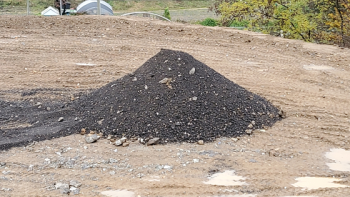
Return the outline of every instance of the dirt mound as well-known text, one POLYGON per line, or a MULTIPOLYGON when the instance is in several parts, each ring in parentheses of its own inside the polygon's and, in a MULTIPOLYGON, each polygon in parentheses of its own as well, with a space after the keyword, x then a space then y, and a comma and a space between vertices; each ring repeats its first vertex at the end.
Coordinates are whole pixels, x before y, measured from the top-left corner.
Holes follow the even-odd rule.
POLYGON ((199 140, 210 141, 221 136, 236 136, 241 135, 250 130, 261 128, 265 126, 271 126, 280 119, 279 110, 262 97, 250 92, 229 80, 204 64, 198 61, 188 54, 183 52, 168 50, 161 50, 158 54, 151 58, 132 74, 123 77, 99 89, 75 105, 76 109, 82 121, 75 126, 76 131, 82 128, 100 131, 104 133, 119 136, 148 138, 149 137, 158 137, 164 142, 193 142, 199 140))
POLYGON ((65 136, 78 132, 83 128, 100 132, 106 135, 147 138, 158 137, 163 142, 194 142, 200 140, 211 141, 218 137, 233 137, 248 133, 255 129, 271 126, 280 119, 279 110, 263 98, 246 90, 197 60, 187 53, 169 50, 161 50, 158 54, 151 58, 132 74, 127 75, 117 80, 112 82, 72 103, 36 103, 32 105, 28 103, 18 103, 0 102, 1 109, 0 114, 0 149, 7 149, 14 146, 25 145, 34 141, 38 141, 65 136))
POLYGON ((72 103, 58 104, 42 103, 31 105, 27 103, 17 104, 5 102, 0 103, 2 109, 0 121, 3 125, 0 129, 0 149, 7 149, 14 146, 24 145, 32 142, 70 135, 79 131, 83 128, 100 132, 117 136, 149 138, 158 137, 164 142, 194 142, 199 140, 210 141, 222 136, 233 137, 248 133, 255 129, 271 126, 280 119, 279 110, 263 98, 246 90, 197 60, 187 53, 169 50, 162 50, 133 73, 116 80, 72 103), (11 125, 20 125, 15 128, 11 125))

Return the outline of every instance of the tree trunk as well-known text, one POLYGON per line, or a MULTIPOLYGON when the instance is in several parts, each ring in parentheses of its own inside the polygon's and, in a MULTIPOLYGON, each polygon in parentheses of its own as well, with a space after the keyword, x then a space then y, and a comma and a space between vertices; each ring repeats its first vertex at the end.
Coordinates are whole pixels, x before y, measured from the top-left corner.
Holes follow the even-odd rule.
POLYGON ((339 0, 336 0, 336 8, 339 13, 341 20, 341 40, 342 38, 341 42, 342 46, 345 46, 344 37, 344 21, 342 13, 340 9, 339 0))

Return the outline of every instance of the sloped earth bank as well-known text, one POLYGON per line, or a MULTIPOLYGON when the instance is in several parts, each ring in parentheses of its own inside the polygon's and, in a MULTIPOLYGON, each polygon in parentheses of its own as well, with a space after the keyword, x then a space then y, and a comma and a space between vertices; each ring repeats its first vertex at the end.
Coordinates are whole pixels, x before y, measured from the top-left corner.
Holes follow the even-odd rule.
MULTIPOLYGON (((55 182, 67 183, 73 179, 82 183, 80 190, 81 196, 103 196, 101 192, 113 190, 128 191, 141 196, 232 196, 245 194, 252 196, 348 196, 350 192, 350 172, 331 169, 327 164, 335 162, 324 155, 334 148, 349 149, 350 123, 350 70, 349 49, 342 49, 332 46, 311 44, 225 28, 210 28, 132 18, 83 16, 75 17, 18 17, 2 16, 0 20, 0 84, 1 110, 13 107, 12 121, 2 122, 8 118, 1 117, 1 130, 33 127, 29 122, 18 122, 25 115, 18 104, 31 109, 30 113, 55 112, 68 109, 72 100, 78 101, 88 93, 134 71, 148 59, 164 48, 183 51, 188 53, 235 83, 256 94, 262 96, 286 112, 287 117, 266 130, 259 129, 250 136, 241 136, 238 141, 223 137, 201 146, 193 143, 178 143, 145 147, 135 141, 125 148, 112 146, 105 138, 93 144, 86 144, 81 135, 74 135, 40 142, 23 147, 12 148, 0 153, 0 196, 61 196, 60 191, 53 188, 55 182), (340 188, 322 188, 310 190, 295 186, 300 177, 319 177, 339 179, 340 188), (226 186, 208 185, 209 177, 215 173, 223 173, 232 170, 245 184, 226 186)), ((43 133, 50 131, 43 129, 43 133)))

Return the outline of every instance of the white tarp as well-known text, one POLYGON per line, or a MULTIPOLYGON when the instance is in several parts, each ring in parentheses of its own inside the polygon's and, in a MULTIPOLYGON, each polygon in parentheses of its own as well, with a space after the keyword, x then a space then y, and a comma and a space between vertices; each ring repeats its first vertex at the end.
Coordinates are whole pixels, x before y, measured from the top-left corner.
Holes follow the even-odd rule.
POLYGON ((41 15, 48 16, 55 16, 59 15, 59 11, 56 9, 50 6, 49 7, 42 11, 41 14, 41 15))
MULTIPOLYGON (((97 0, 87 0, 83 2, 77 7, 77 12, 80 13, 86 13, 90 15, 96 15, 97 13, 97 0)), ((101 15, 113 15, 113 10, 111 6, 106 2, 101 0, 101 15)))

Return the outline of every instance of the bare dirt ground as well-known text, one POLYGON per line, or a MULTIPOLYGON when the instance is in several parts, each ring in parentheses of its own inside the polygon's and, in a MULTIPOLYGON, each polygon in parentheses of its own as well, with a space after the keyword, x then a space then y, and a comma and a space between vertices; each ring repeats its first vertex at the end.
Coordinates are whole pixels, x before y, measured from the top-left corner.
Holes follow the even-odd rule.
MULTIPOLYGON (((334 148, 350 149, 350 50, 331 46, 312 44, 226 28, 213 28, 132 18, 83 16, 75 17, 25 17, 1 16, 0 21, 0 98, 9 101, 27 100, 33 103, 59 100, 68 101, 76 98, 76 94, 98 88, 133 71, 163 48, 185 51, 241 86, 270 100, 273 104, 282 108, 287 113, 287 117, 268 130, 256 131, 250 136, 242 137, 237 141, 227 138, 218 139, 214 142, 203 145, 191 144, 174 144, 150 146, 147 147, 136 142, 131 143, 129 147, 116 147, 110 144, 108 140, 102 139, 93 144, 86 144, 82 136, 78 134, 48 141, 39 142, 31 146, 14 148, 0 152, 0 196, 61 196, 60 191, 54 188, 55 183, 76 180, 82 183, 79 196, 104 196, 101 192, 111 190, 126 190, 134 192, 135 196, 231 196, 246 194, 246 196, 350 196, 350 172, 332 170, 325 164, 333 162, 325 157, 325 153, 334 148), (340 179, 340 184, 347 186, 342 188, 324 188, 309 190, 294 186, 297 177, 332 177, 340 179), (236 174, 245 178, 245 185, 237 186, 221 186, 204 184, 212 173, 234 170, 236 174), (77 63, 89 63, 93 65, 77 65, 77 63)), ((14 123, 10 125, 0 125, 1 128, 25 126, 25 123, 14 123)))

